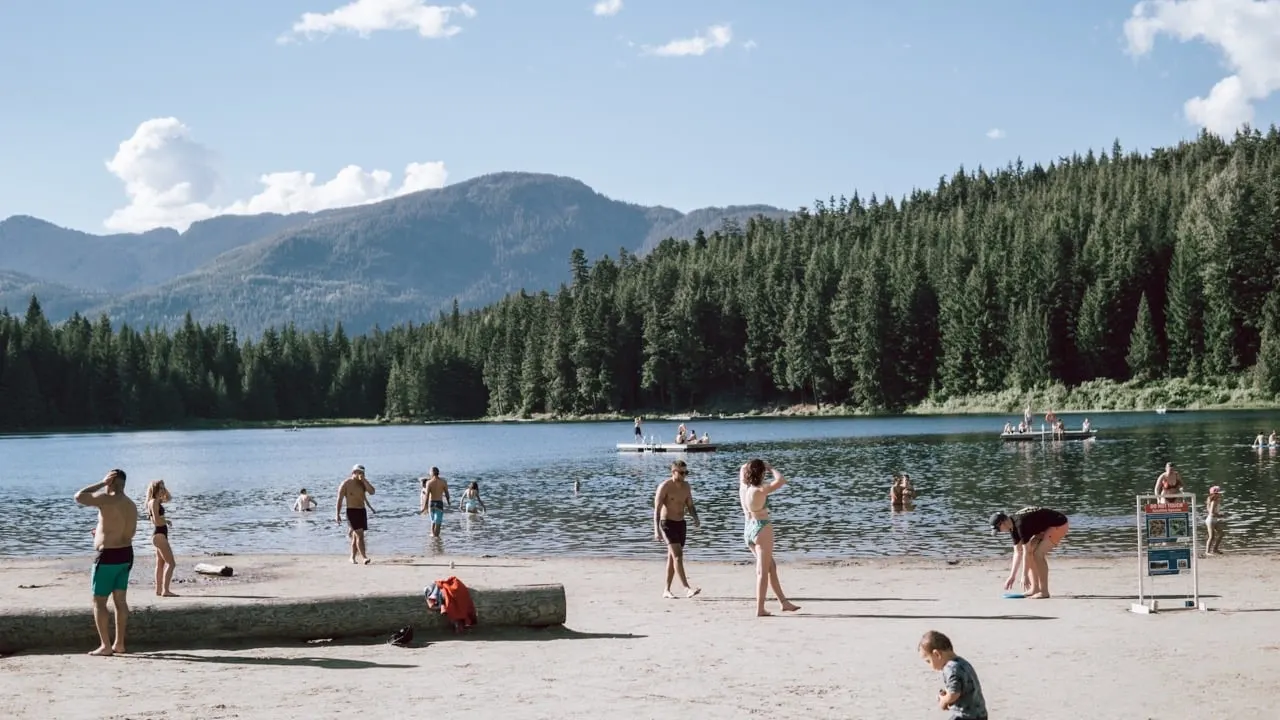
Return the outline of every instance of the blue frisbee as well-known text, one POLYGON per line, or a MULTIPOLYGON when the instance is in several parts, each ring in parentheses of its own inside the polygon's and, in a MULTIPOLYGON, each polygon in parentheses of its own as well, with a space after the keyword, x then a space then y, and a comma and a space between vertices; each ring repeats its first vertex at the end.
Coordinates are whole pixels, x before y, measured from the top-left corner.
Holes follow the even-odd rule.
POLYGON ((1014 592, 1003 592, 1003 598, 1008 599, 1024 599, 1025 597, 1024 593, 1014 592))

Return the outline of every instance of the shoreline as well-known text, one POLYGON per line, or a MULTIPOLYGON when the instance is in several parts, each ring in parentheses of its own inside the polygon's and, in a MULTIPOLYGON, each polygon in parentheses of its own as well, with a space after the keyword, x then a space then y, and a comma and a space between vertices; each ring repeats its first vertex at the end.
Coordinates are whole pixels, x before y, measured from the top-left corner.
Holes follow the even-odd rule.
MULTIPOLYGON (((220 421, 204 420, 148 426, 77 426, 51 427, 34 430, 0 430, 0 438, 54 435, 107 434, 143 432, 180 432, 246 430, 294 430, 361 427, 400 427, 422 425, 562 424, 631 422, 637 413, 608 413, 562 416, 541 413, 528 417, 513 415, 456 420, 429 420, 349 418, 328 418, 291 421, 220 421)), ((957 407, 937 406, 916 406, 901 412, 877 412, 853 409, 842 406, 818 406, 806 404, 729 413, 681 412, 665 410, 638 412, 646 423, 739 420, 793 420, 890 419, 920 417, 1021 416, 1021 411, 985 406, 957 407)), ((1228 403, 1173 409, 1170 414, 1187 414, 1205 412, 1263 412, 1280 410, 1280 402, 1245 404, 1228 403)), ((1156 408, 1092 408, 1080 409, 1067 406, 1054 409, 1059 414, 1104 416, 1116 414, 1156 413, 1156 408)))
MULTIPOLYGON (((374 592, 420 593, 431 582, 454 575, 475 588, 551 583, 564 585, 568 613, 563 629, 478 632, 469 636, 420 630, 411 648, 390 647, 385 636, 359 640, 272 641, 214 644, 195 637, 180 647, 131 644, 126 655, 99 659, 80 651, 16 653, 0 660, 0 715, 17 719, 289 720, 369 715, 371 697, 409 707, 443 706, 455 717, 556 718, 662 717, 681 712, 710 720, 734 720, 753 714, 785 720, 826 717, 943 717, 935 708, 939 676, 922 664, 915 644, 926 630, 944 631, 977 670, 991 717, 1168 717, 1169 694, 1134 692, 1134 688, 1161 687, 1176 670, 1178 711, 1190 717, 1266 717, 1272 707, 1280 654, 1274 631, 1280 557, 1230 553, 1199 565, 1200 589, 1210 610, 1134 615, 1136 557, 1106 562, 1067 553, 1051 555, 1052 599, 1007 601, 1000 596, 1009 557, 951 562, 913 558, 779 564, 780 581, 801 610, 762 618, 754 615, 752 562, 687 562, 690 582, 703 591, 695 598, 663 599, 664 560, 480 558, 374 555, 374 565, 351 565, 344 556, 229 556, 232 578, 194 576, 190 567, 204 557, 180 556, 173 599, 154 596, 151 554, 141 554, 132 574, 128 603, 135 610, 192 603, 251 604, 266 599, 374 592)), ((17 613, 68 606, 88 608, 89 565, 87 557, 51 560, 0 559, 0 600, 17 613)), ((1185 578, 1154 578, 1156 593, 1177 593, 1190 584, 1185 578)))

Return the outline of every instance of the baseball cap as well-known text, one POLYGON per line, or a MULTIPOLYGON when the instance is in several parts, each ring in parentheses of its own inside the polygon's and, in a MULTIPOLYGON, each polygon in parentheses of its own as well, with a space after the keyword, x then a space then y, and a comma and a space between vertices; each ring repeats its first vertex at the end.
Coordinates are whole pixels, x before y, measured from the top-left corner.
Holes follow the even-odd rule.
POLYGON ((366 468, 361 464, 356 464, 352 469, 353 473, 357 472, 364 473, 366 468))
POLYGON ((990 523, 993 533, 998 532, 1000 524, 1010 518, 1003 512, 994 512, 990 518, 990 523))
POLYGON ((1211 494, 1221 494, 1222 490, 1220 486, 1214 486, 1210 487, 1209 492, 1211 494))

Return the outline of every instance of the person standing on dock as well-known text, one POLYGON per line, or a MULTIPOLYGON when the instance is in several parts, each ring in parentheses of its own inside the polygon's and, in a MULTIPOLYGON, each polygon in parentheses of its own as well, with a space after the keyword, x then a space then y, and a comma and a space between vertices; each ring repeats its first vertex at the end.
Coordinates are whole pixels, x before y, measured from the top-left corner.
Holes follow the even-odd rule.
POLYGON ((365 565, 370 563, 367 553, 365 536, 368 526, 367 496, 375 493, 375 488, 366 478, 364 466, 358 464, 353 467, 351 474, 339 485, 336 502, 335 519, 340 524, 344 500, 347 506, 346 514, 350 530, 350 560, 355 565, 357 553, 361 556, 365 565))
POLYGON ((73 496, 77 504, 98 508, 99 520, 94 532, 94 545, 97 552, 92 571, 93 616, 101 646, 88 654, 96 656, 107 656, 124 652, 129 609, 127 603, 127 589, 134 558, 132 542, 136 532, 138 513, 136 504, 124 494, 126 474, 122 469, 113 469, 105 477, 103 481, 82 489, 73 496), (112 599, 115 610, 115 643, 109 643, 108 596, 112 599))
POLYGON ((643 440, 642 421, 641 417, 638 416, 634 418, 634 433, 636 444, 642 444, 643 440))
POLYGON ((693 517, 695 527, 700 527, 700 522, 692 497, 691 487, 687 481, 688 470, 685 461, 677 460, 671 464, 671 476, 658 485, 654 502, 654 540, 665 541, 667 547, 666 564, 666 580, 663 598, 672 599, 671 584, 674 576, 678 574, 687 596, 691 598, 700 593, 700 588, 692 588, 687 579, 683 563, 683 551, 687 536, 686 512, 693 517))
POLYGON ((439 538, 444 517, 445 506, 452 505, 447 482, 440 476, 438 467, 432 466, 429 477, 422 480, 423 484, 422 493, 422 504, 419 513, 420 515, 430 510, 431 532, 432 537, 439 538))

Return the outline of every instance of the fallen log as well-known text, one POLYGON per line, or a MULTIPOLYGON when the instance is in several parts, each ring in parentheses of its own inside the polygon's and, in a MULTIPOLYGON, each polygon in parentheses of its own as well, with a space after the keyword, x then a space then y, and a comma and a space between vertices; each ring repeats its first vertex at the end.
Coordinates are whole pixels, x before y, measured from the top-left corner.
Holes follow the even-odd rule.
MULTIPOLYGON (((227 640, 308 640, 350 638, 389 634, 402 627, 412 624, 418 633, 453 632, 452 624, 439 611, 427 609, 423 591, 408 593, 265 599, 252 602, 210 602, 182 597, 130 610, 127 644, 179 646, 227 640)), ((96 647, 98 641, 89 603, 84 608, 0 610, 0 652, 96 647)), ((563 585, 548 584, 493 588, 469 588, 478 616, 477 628, 546 627, 564 624, 567 612, 563 585)))
POLYGON ((230 577, 235 573, 232 567, 224 565, 216 565, 204 563, 198 563, 194 568, 197 573, 207 575, 213 575, 225 577, 230 577))

